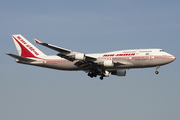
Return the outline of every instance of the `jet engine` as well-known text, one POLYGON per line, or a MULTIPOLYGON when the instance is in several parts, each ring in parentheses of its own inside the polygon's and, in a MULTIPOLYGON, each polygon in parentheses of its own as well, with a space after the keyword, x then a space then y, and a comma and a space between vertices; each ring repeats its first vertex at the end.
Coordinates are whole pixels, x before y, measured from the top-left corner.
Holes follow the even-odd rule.
POLYGON ((126 76, 126 70, 115 70, 117 71, 112 71, 111 74, 113 75, 122 76, 126 76))
POLYGON ((76 60, 85 60, 86 56, 85 58, 85 54, 77 53, 79 54, 76 54, 70 57, 76 60))
POLYGON ((114 65, 113 61, 109 60, 105 60, 105 61, 99 63, 99 65, 103 65, 105 67, 113 67, 114 65))
POLYGON ((106 72, 105 70, 104 77, 109 77, 110 74, 107 70, 106 72))

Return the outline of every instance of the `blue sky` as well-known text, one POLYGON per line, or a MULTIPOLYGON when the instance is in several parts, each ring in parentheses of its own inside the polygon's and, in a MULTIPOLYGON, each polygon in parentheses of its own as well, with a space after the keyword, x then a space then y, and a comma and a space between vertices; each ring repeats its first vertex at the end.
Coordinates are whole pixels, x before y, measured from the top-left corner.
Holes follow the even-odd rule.
POLYGON ((139 0, 135 1, 131 0, 96 0, 87 1, 79 0, 59 1, 33 0, 29 1, 17 0, 8 0, 6 1, 0 1, 0 34, 1 38, 0 42, 1 46, 0 93, 0 120, 47 120, 51 119, 53 120, 60 119, 67 120, 71 119, 76 120, 97 120, 101 119, 106 120, 110 119, 115 120, 123 119, 128 120, 171 120, 180 120, 180 94, 179 96, 180 88, 179 60, 180 18, 180 1, 176 0, 143 1, 139 0), (160 73, 159 75, 154 74, 155 68, 127 70, 127 76, 123 77, 111 76, 101 81, 97 78, 93 79, 89 78, 84 72, 71 72, 54 70, 19 64, 15 63, 15 60, 4 54, 7 52, 18 54, 11 37, 12 34, 21 34, 46 54, 57 54, 57 52, 35 44, 32 39, 34 38, 62 47, 76 51, 87 53, 105 52, 117 50, 144 48, 162 48, 167 52, 174 55, 177 59, 176 61, 159 69, 160 73))

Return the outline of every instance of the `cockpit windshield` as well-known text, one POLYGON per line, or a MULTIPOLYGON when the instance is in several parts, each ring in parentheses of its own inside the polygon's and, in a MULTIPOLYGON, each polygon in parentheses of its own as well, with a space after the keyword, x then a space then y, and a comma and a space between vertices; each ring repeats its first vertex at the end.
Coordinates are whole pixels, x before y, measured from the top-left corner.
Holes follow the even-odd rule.
POLYGON ((165 51, 161 49, 160 52, 164 52, 165 51))

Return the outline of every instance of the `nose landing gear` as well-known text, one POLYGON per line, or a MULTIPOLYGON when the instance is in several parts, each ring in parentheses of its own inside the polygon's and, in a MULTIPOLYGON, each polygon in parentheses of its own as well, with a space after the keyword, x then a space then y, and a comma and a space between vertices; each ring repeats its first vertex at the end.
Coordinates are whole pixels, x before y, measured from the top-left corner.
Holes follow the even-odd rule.
POLYGON ((158 68, 160 68, 160 66, 157 66, 156 69, 155 73, 158 74, 159 74, 158 68))

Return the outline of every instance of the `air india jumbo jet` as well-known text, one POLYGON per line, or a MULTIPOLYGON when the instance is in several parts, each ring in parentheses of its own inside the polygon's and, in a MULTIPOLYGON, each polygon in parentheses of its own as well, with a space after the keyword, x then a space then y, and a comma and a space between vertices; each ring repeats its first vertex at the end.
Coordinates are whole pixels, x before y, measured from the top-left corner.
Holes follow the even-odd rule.
POLYGON ((158 68, 163 65, 173 62, 176 58, 172 55, 168 53, 161 49, 138 49, 124 50, 102 53, 90 54, 86 54, 74 51, 59 47, 46 43, 44 43, 36 39, 32 39, 39 44, 54 50, 58 52, 57 55, 52 56, 48 56, 46 55, 33 45, 21 35, 17 34, 18 35, 12 35, 15 45, 19 54, 19 55, 12 54, 10 53, 5 53, 8 55, 16 59, 16 62, 19 63, 37 66, 55 69, 60 70, 67 70, 71 71, 76 70, 80 70, 84 71, 88 73, 87 75, 91 77, 91 78, 96 77, 99 75, 101 80, 103 80, 103 77, 109 77, 110 74, 120 76, 125 76, 126 74, 126 69, 137 68, 141 68, 156 67, 156 69, 155 73, 158 74, 158 68))

